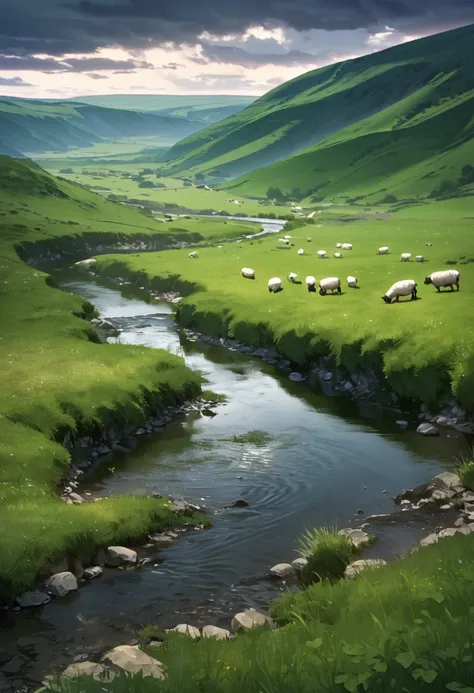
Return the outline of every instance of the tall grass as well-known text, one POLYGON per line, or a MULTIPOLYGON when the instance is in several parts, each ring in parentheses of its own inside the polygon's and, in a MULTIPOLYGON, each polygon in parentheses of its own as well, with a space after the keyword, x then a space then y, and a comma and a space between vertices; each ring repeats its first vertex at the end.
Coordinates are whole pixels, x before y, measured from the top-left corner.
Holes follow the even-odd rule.
POLYGON ((332 581, 342 578, 345 570, 350 561, 353 550, 352 544, 348 538, 338 534, 336 525, 325 527, 308 529, 300 539, 300 546, 298 550, 301 556, 305 557, 308 562, 302 570, 301 579, 307 583, 328 580, 332 581))

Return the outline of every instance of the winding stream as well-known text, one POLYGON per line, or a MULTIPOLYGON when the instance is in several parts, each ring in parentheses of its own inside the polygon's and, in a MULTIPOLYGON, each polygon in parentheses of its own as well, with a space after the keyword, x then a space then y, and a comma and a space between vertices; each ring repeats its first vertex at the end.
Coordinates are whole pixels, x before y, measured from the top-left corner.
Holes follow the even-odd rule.
MULTIPOLYGON (((454 437, 422 438, 411 430, 401 431, 394 422, 401 414, 369 410, 363 419, 355 402, 328 397, 295 384, 260 360, 184 338, 176 329, 169 304, 124 296, 118 289, 101 286, 92 279, 72 277, 65 271, 56 272, 55 280, 66 289, 88 299, 121 330, 120 342, 162 348, 183 356, 191 369, 201 370, 209 382, 206 387, 227 396, 227 402, 215 408, 217 416, 210 418, 193 411, 168 425, 164 431, 140 440, 132 453, 117 453, 77 490, 95 496, 122 493, 162 493, 206 505, 213 519, 212 529, 185 534, 170 548, 155 551, 149 564, 135 571, 109 571, 65 599, 55 600, 41 609, 3 614, 9 632, 5 648, 22 660, 17 679, 30 684, 41 679, 47 666, 68 663, 74 658, 97 653, 104 647, 128 642, 140 625, 152 622, 169 628, 183 621, 198 625, 209 623, 228 627, 232 613, 248 606, 264 607, 284 586, 261 577, 272 564, 293 559, 298 535, 308 527, 338 521, 341 527, 357 521, 359 508, 366 515, 393 511, 392 497, 404 487, 414 487, 452 463, 460 444, 454 437), (267 432, 269 438, 261 445, 233 442, 233 437, 257 429, 267 432), (226 509, 237 497, 248 501, 249 508, 226 509)), ((413 538, 397 530, 384 530, 371 551, 373 556, 388 557, 405 551, 413 538)))

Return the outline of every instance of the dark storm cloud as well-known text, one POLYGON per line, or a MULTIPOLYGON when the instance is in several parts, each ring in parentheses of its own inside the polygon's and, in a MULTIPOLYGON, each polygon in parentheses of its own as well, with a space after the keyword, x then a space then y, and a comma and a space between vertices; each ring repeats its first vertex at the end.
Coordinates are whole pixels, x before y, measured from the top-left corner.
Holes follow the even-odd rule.
POLYGON ((78 58, 64 59, 59 62, 50 58, 46 58, 42 59, 31 56, 10 56, 0 54, 0 70, 5 71, 12 70, 16 71, 23 70, 32 70, 62 72, 76 72, 74 73, 102 70, 132 70, 138 68, 153 68, 152 64, 143 61, 127 60, 114 60, 98 57, 78 58))
POLYGON ((34 86, 30 84, 31 83, 26 82, 19 77, 7 78, 0 77, 0 86, 19 87, 34 86))
POLYGON ((316 56, 312 54, 294 50, 280 53, 251 53, 235 46, 203 44, 202 55, 205 59, 198 58, 193 61, 202 64, 209 62, 240 65, 251 68, 255 68, 266 64, 291 66, 298 65, 312 65, 323 56, 316 56))
POLYGON ((301 31, 312 29, 336 30, 371 29, 389 24, 413 33, 429 25, 432 30, 441 30, 449 26, 466 24, 474 20, 474 3, 470 0, 388 0, 238 0, 76 0, 0 0, 0 51, 17 55, 30 55, 38 52, 59 55, 69 52, 81 53, 94 51, 97 47, 117 45, 137 49, 163 42, 194 43, 203 30, 217 35, 243 32, 249 25, 262 24, 268 27, 282 25, 301 31))

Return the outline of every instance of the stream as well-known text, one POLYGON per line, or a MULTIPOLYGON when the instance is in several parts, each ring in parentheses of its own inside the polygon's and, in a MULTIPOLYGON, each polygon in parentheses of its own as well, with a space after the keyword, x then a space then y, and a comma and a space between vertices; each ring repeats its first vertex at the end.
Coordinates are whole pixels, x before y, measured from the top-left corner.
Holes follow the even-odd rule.
MULTIPOLYGON (((131 453, 117 453, 76 490, 95 496, 129 493, 159 493, 207 506, 213 525, 211 529, 183 534, 170 549, 155 549, 150 563, 134 571, 104 570, 103 576, 84 585, 79 591, 38 609, 3 613, 1 617, 9 637, 2 639, 3 655, 13 653, 18 661, 18 673, 13 680, 35 688, 47 669, 96 655, 106 647, 129 642, 141 625, 152 623, 167 627, 186 622, 196 625, 212 624, 228 628, 233 613, 248 607, 264 608, 286 585, 263 578, 270 566, 295 559, 298 536, 308 527, 336 522, 343 528, 372 513, 390 513, 394 508, 392 497, 453 465, 461 444, 456 435, 425 439, 414 432, 416 419, 374 407, 361 412, 355 401, 331 397, 293 383, 271 366, 250 356, 187 339, 176 328, 170 306, 124 286, 122 291, 64 269, 52 273, 59 286, 91 301, 105 318, 121 329, 119 342, 164 349, 184 357, 189 368, 202 371, 208 382, 204 387, 227 396, 227 402, 214 408, 216 416, 208 418, 193 410, 172 422, 162 431, 140 439, 131 453), (234 442, 233 438, 257 429, 268 436, 257 443, 234 442), (239 497, 248 501, 248 508, 226 508, 239 497), (410 420, 410 429, 402 430, 394 423, 398 417, 410 420)), ((422 528, 388 525, 381 528, 369 555, 386 559, 405 552, 422 534, 422 528)))

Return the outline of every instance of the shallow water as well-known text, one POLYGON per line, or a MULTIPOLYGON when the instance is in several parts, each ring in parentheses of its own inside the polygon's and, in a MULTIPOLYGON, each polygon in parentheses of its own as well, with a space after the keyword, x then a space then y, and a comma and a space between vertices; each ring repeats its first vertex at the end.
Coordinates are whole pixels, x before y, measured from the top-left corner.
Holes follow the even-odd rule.
MULTIPOLYGON (((40 636, 36 643, 21 651, 27 659, 20 678, 27 681, 38 680, 46 665, 67 662, 78 652, 96 652, 105 646, 126 642, 143 623, 156 623, 169 627, 185 621, 198 625, 209 623, 228 627, 232 613, 245 607, 266 605, 284 586, 261 579, 271 564, 294 559, 297 538, 307 527, 336 522, 343 527, 371 513, 386 513, 393 510, 392 495, 422 482, 452 463, 459 450, 455 438, 422 438, 411 430, 402 431, 394 424, 400 413, 387 414, 375 408, 363 419, 355 402, 327 397, 293 383, 270 366, 254 358, 179 337, 170 307, 164 303, 123 296, 118 289, 107 288, 87 279, 71 279, 66 272, 57 272, 55 278, 64 288, 92 301, 103 315, 121 328, 119 342, 163 348, 183 356, 190 368, 202 371, 209 383, 205 387, 228 396, 227 403, 214 408, 214 418, 192 412, 138 443, 134 452, 115 454, 111 463, 106 463, 77 491, 102 496, 112 493, 160 493, 206 505, 212 516, 212 529, 183 535, 172 548, 153 552, 151 564, 134 571, 109 571, 64 600, 55 600, 42 609, 6 615, 10 649, 20 636, 40 636), (232 441, 233 437, 258 429, 269 437, 260 445, 232 441), (249 501, 248 509, 226 508, 238 497, 249 501)), ((402 552, 420 534, 417 528, 406 539, 399 527, 381 532, 381 541, 373 547, 370 554, 387 557, 402 552)))

